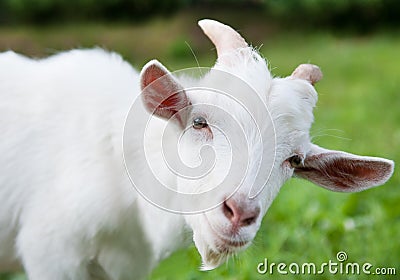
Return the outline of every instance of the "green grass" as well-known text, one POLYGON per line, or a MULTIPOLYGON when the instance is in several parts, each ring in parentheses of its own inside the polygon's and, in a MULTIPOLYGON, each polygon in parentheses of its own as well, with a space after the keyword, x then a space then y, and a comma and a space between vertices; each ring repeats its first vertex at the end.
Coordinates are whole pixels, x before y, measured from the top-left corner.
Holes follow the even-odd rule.
MULTIPOLYGON (((301 263, 314 261, 317 265, 330 260, 335 261, 337 251, 346 251, 350 262, 369 262, 376 267, 395 267, 400 275, 400 177, 397 171, 385 186, 354 194, 340 194, 327 191, 302 180, 292 179, 285 185, 265 217, 253 246, 216 270, 208 272, 199 272, 200 259, 194 246, 175 253, 156 268, 149 279, 171 279, 293 279, 291 275, 259 275, 256 270, 258 263, 267 258, 271 262, 301 263)), ((255 45, 264 44, 260 51, 269 59, 274 75, 288 75, 300 63, 309 62, 320 65, 324 73, 324 79, 316 85, 319 95, 319 101, 315 113, 315 121, 311 133, 315 143, 331 149, 338 149, 360 154, 385 157, 400 163, 400 35, 394 31, 378 33, 362 37, 333 35, 328 33, 318 33, 270 32, 266 31, 264 36, 258 35, 256 42, 248 37, 255 45)), ((67 49, 79 46, 88 47, 100 45, 121 53, 134 65, 140 66, 146 61, 156 57, 172 70, 197 65, 189 49, 185 44, 185 39, 195 51, 202 66, 211 66, 215 56, 212 47, 197 29, 195 21, 190 22, 180 19, 162 19, 140 26, 125 26, 87 25, 39 28, 20 27, 12 29, 0 27, 0 50, 12 48, 31 55, 42 56, 57 50, 67 49)), ((321 276, 296 275, 296 279, 360 279, 360 276, 333 275, 326 273, 321 276)), ((25 278, 20 275, 0 278, 16 280, 25 278)), ((396 276, 382 278, 372 275, 370 279, 396 279, 396 276)), ((251 33, 263 34, 262 28, 255 32, 254 25, 251 33)))

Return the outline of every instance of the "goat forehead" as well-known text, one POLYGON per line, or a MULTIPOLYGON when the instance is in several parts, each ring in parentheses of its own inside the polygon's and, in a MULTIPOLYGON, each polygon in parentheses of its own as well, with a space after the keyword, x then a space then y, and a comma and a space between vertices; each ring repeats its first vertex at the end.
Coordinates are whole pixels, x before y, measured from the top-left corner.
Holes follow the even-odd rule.
MULTIPOLYGON (((260 144, 260 143, 256 141, 259 134, 268 129, 268 121, 259 120, 263 117, 258 112, 262 110, 268 110, 264 104, 253 104, 253 107, 257 108, 257 110, 253 110, 246 105, 232 99, 231 97, 220 94, 208 94, 203 92, 193 98, 194 99, 192 113, 193 118, 200 116, 204 116, 210 125, 214 127, 213 132, 217 134, 220 133, 224 134, 228 132, 233 132, 237 134, 243 134, 251 145, 260 144)), ((189 119, 190 123, 193 120, 189 119)))
POLYGON ((252 113, 248 111, 245 105, 240 103, 240 101, 234 99, 234 94, 230 95, 224 95, 223 93, 213 92, 209 90, 203 90, 197 94, 191 95, 190 98, 192 102, 193 108, 193 114, 198 114, 203 112, 207 116, 217 121, 226 113, 232 116, 236 119, 239 120, 243 119, 248 120, 248 116, 252 113))
POLYGON ((224 61, 231 61, 227 64, 218 62, 211 68, 207 70, 204 67, 204 72, 199 70, 203 77, 198 80, 183 80, 184 86, 197 86, 224 92, 229 94, 236 91, 251 91, 257 94, 259 98, 265 101, 267 93, 271 85, 272 77, 268 68, 267 62, 259 55, 257 51, 249 47, 233 51, 224 55, 224 61))
POLYGON ((229 112, 239 119, 244 118, 248 115, 258 114, 260 110, 267 110, 266 106, 268 93, 272 82, 270 78, 269 72, 265 73, 258 73, 258 75, 251 75, 247 72, 252 72, 254 67, 249 67, 242 69, 243 73, 233 73, 237 68, 225 70, 213 69, 204 77, 193 85, 195 89, 191 89, 187 92, 193 105, 206 104, 213 105, 229 112))

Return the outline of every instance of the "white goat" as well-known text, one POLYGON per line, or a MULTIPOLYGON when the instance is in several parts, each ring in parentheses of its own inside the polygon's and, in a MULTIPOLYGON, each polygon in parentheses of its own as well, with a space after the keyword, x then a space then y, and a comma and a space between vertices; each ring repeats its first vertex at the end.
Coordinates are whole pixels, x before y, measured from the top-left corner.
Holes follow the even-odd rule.
POLYGON ((232 28, 212 20, 201 20, 199 25, 216 46, 218 59, 213 69, 198 80, 172 76, 160 63, 154 60, 145 65, 140 75, 118 55, 100 50, 73 50, 40 60, 32 60, 10 51, 0 54, 0 129, 2 137, 0 145, 0 269, 4 271, 24 269, 31 280, 90 279, 137 279, 145 277, 157 263, 179 247, 186 246, 192 238, 203 260, 203 269, 211 269, 221 264, 231 254, 247 247, 256 234, 262 218, 284 182, 294 174, 333 191, 354 192, 382 184, 392 175, 394 165, 392 161, 380 158, 358 156, 338 151, 327 150, 310 143, 309 130, 313 120, 312 110, 317 100, 317 94, 313 86, 322 76, 318 66, 302 65, 288 78, 272 78, 265 60, 232 28), (172 150, 176 149, 187 167, 202 165, 198 151, 207 146, 213 148, 215 164, 210 172, 195 179, 177 175, 162 159, 161 139, 172 150), (196 211, 185 211, 182 201, 175 201, 170 212, 156 206, 149 196, 157 200, 158 189, 152 190, 153 180, 144 170, 146 165, 136 153, 145 149, 147 159, 156 177, 171 189, 192 194, 196 198, 190 203, 196 211), (197 196, 218 185, 225 179, 229 187, 212 194, 216 204, 209 209, 196 207, 205 202, 197 196), (248 107, 267 106, 269 113, 246 108, 229 96, 216 92, 222 91, 248 95, 248 107), (135 118, 150 118, 145 137, 135 130, 135 118), (128 112, 138 95, 143 97, 140 107, 150 113, 128 112), (240 167, 232 170, 242 178, 227 176, 236 161, 246 161, 246 174, 240 167), (254 197, 248 195, 260 174, 265 182, 254 197), (245 147, 233 144, 236 133, 243 135, 247 142, 245 147), (136 190, 129 179, 126 168, 135 184, 136 190), (197 90, 187 90, 187 86, 197 86, 197 90), (214 92, 201 89, 205 87, 218 90, 214 92), (170 130, 164 132, 167 123, 170 130))

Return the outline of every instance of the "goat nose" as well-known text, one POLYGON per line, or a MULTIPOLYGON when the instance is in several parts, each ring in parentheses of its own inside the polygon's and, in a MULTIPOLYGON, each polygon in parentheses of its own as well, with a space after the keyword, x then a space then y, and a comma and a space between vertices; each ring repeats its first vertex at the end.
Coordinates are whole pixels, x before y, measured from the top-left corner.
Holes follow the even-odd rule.
POLYGON ((223 206, 223 212, 227 219, 231 222, 233 227, 236 228, 248 226, 256 222, 257 218, 260 213, 260 207, 256 206, 250 205, 250 203, 239 203, 231 198, 224 201, 223 206))

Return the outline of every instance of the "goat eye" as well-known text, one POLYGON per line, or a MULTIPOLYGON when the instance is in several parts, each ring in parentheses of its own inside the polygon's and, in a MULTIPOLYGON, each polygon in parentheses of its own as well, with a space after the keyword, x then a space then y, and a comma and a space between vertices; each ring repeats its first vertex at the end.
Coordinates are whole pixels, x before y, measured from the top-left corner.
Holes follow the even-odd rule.
POLYGON ((302 167, 302 162, 303 162, 302 158, 298 155, 293 155, 295 156, 290 157, 288 160, 291 166, 291 167, 296 168, 300 167, 301 165, 302 167))
POLYGON ((193 128, 197 129, 201 129, 207 127, 208 125, 206 119, 203 117, 196 117, 193 121, 193 128))

